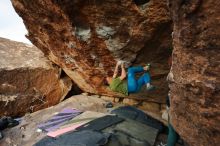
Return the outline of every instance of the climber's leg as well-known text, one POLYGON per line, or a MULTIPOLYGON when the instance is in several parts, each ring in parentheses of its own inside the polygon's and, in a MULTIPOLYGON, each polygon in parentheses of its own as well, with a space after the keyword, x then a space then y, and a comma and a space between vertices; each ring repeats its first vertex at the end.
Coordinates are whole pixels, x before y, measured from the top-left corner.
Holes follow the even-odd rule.
POLYGON ((151 77, 150 79, 150 74, 149 73, 145 73, 138 79, 137 84, 138 84, 137 91, 137 92, 140 91, 141 87, 144 85, 149 86, 150 85, 151 77))
POLYGON ((136 67, 130 67, 128 70, 128 92, 131 93, 138 91, 137 90, 138 85, 135 75, 135 73, 144 71, 144 68, 140 66, 136 67))
POLYGON ((170 123, 169 122, 168 129, 169 127, 169 132, 167 142, 167 146, 175 146, 176 143, 178 138, 178 135, 170 123))

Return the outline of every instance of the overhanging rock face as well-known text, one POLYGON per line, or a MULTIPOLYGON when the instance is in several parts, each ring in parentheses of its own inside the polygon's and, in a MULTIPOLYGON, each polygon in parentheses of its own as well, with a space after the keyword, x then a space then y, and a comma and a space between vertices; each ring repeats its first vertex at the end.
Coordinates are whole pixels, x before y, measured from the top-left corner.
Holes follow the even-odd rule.
POLYGON ((23 115, 28 112, 33 112, 37 110, 45 108, 56 104, 60 102, 66 95, 71 88, 72 82, 69 77, 60 78, 60 68, 53 66, 50 61, 46 58, 40 50, 33 46, 25 45, 27 44, 11 41, 6 39, 0 38, 0 87, 0 116, 6 115, 15 116, 23 115))
MULTIPOLYGON (((39 48, 54 62, 62 68, 81 89, 87 92, 99 94, 104 94, 113 95, 103 84, 104 76, 111 75, 117 59, 121 59, 127 62, 128 65, 135 63, 139 64, 149 62, 157 64, 161 62, 165 65, 169 54, 168 48, 171 46, 171 22, 167 8, 166 0, 156 0, 137 2, 139 1, 125 0, 66 0, 62 1, 58 0, 11 0, 16 11, 22 18, 29 32, 27 36, 31 41, 35 45, 39 48)), ((168 69, 166 65, 157 67, 168 69)))
POLYGON ((203 0, 188 1, 170 0, 169 4, 174 22, 174 44, 173 63, 170 75, 173 76, 171 87, 171 120, 178 133, 192 146, 214 146, 219 145, 220 141, 220 90, 220 20, 220 1, 210 0, 201 1, 203 0))

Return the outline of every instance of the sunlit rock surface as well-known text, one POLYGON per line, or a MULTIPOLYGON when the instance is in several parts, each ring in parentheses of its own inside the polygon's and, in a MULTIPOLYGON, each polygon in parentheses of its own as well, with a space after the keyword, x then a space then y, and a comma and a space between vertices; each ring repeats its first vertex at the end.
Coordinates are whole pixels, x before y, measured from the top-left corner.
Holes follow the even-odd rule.
POLYGON ((171 87, 171 120, 175 129, 191 146, 216 146, 220 144, 220 76, 220 5, 220 1, 212 0, 208 0, 204 1, 200 0, 190 1, 170 0, 169 3, 170 8, 174 22, 174 43, 173 63, 170 75, 171 87))
MULTIPOLYGON (((171 21, 167 7, 166 0, 137 1, 139 0, 97 0, 93 1, 89 0, 36 0, 32 1, 28 0, 11 0, 16 11, 22 18, 29 32, 27 36, 31 42, 44 52, 53 62, 60 66, 81 89, 87 92, 99 94, 113 95, 103 83, 105 77, 112 74, 117 59, 125 60, 127 65, 152 63, 152 75, 156 76, 153 71, 155 68, 157 73, 164 72, 163 76, 156 77, 157 80, 164 81, 164 77, 168 72, 167 59, 171 53, 170 49, 171 43, 171 21)), ((161 85, 163 89, 167 90, 167 83, 161 85)))
POLYGON ((33 46, 22 43, 17 42, 8 40, 9 39, 0 38, 0 87, 0 116, 6 115, 15 116, 22 115, 28 112, 31 112, 54 105, 60 102, 65 96, 71 88, 72 84, 71 80, 68 76, 60 78, 61 69, 51 63, 44 55, 40 50, 33 46))

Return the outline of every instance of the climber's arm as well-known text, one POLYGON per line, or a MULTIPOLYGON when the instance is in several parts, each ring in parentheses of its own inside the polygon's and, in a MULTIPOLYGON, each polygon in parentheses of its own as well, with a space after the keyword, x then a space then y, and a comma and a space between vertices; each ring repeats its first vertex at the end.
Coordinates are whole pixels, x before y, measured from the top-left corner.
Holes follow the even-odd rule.
POLYGON ((120 79, 123 80, 125 79, 127 74, 126 73, 125 66, 124 68, 124 63, 122 63, 121 66, 121 74, 120 79))
POLYGON ((118 71, 119 63, 117 63, 114 71, 113 78, 116 78, 118 73, 118 71))

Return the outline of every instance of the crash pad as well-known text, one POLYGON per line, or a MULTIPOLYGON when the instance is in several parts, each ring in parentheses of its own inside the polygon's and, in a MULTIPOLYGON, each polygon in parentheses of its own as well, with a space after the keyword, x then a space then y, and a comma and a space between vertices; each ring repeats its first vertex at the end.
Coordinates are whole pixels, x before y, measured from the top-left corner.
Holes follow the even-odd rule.
POLYGON ((80 126, 81 126, 91 121, 100 117, 102 117, 106 115, 107 114, 102 113, 89 111, 85 111, 85 112, 75 117, 67 122, 62 126, 58 129, 54 131, 52 131, 46 134, 51 137, 56 137, 63 134, 74 130, 80 126))
POLYGON ((130 106, 121 106, 123 107, 119 107, 111 111, 112 114, 115 114, 121 117, 128 119, 134 120, 142 123, 151 127, 153 127, 159 130, 160 132, 163 131, 164 126, 163 125, 161 122, 153 118, 142 111, 134 107, 130 106))
POLYGON ((124 119, 114 115, 106 115, 106 116, 98 118, 87 123, 75 129, 78 131, 87 130, 92 130, 99 131, 108 127, 119 123, 123 121, 124 121, 124 119))
POLYGON ((103 132, 110 133, 115 136, 122 145, 126 145, 128 144, 132 146, 139 146, 137 145, 144 146, 150 146, 154 145, 156 138, 158 134, 159 130, 152 127, 146 125, 134 120, 126 119, 126 120, 116 125, 114 125, 103 130, 103 132), (129 144, 132 140, 133 144, 129 144))
POLYGON ((100 146, 106 144, 108 141, 108 137, 109 139, 110 134, 106 133, 102 133, 97 131, 83 130, 84 131, 72 132, 68 133, 60 136, 57 138, 46 137, 42 139, 33 146, 100 146))
POLYGON ((38 128, 44 130, 42 131, 50 132, 48 131, 53 131, 60 127, 61 126, 66 122, 73 118, 82 113, 82 112, 76 109, 66 108, 62 110, 62 111, 57 114, 53 116, 48 120, 43 123, 38 125, 38 128))

